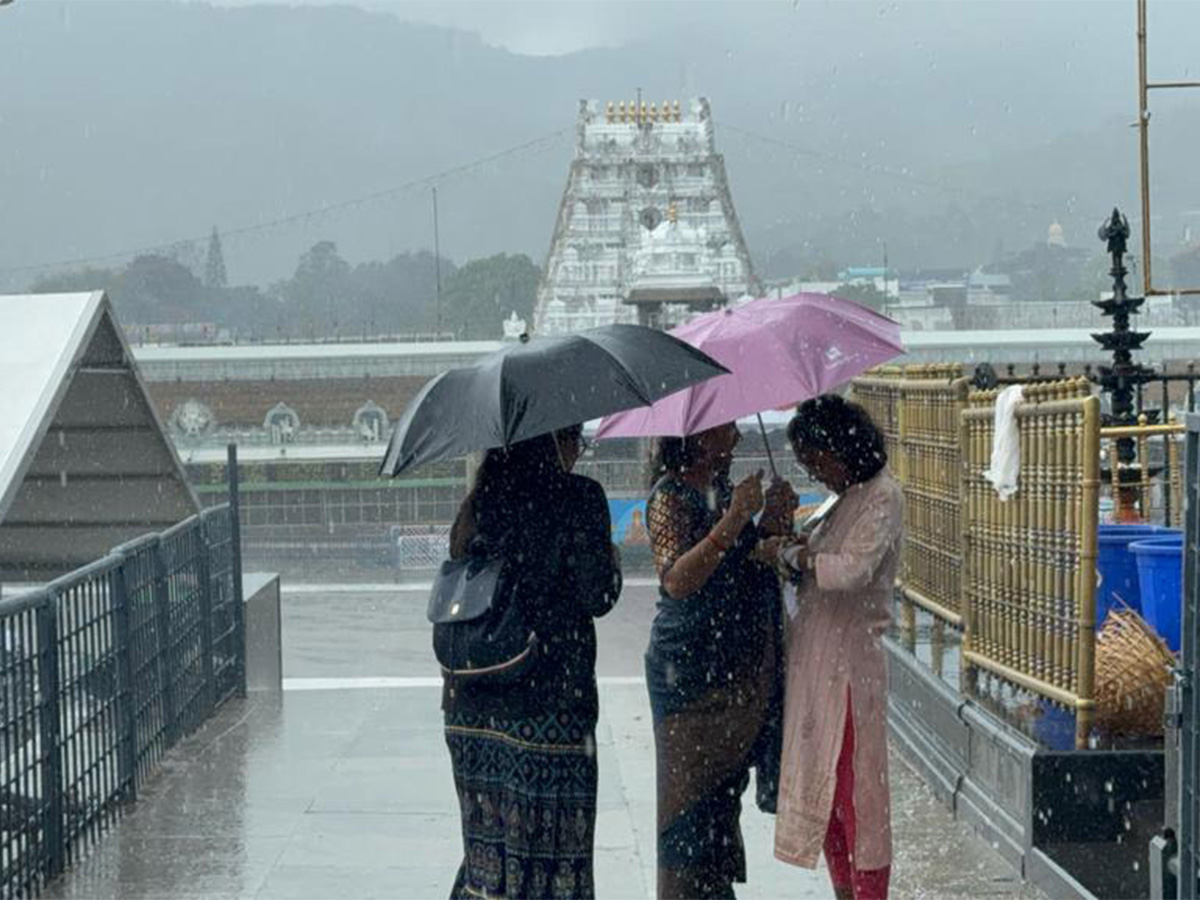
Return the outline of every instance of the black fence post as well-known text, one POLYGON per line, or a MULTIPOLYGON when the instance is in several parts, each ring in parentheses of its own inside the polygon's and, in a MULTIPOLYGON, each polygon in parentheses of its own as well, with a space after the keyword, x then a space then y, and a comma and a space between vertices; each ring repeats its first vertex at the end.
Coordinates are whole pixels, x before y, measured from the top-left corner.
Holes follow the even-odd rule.
POLYGON ((1185 470, 1186 486, 1184 502, 1185 532, 1181 627, 1181 659, 1175 675, 1179 714, 1176 721, 1180 731, 1179 768, 1179 866, 1178 897, 1195 898, 1199 869, 1197 855, 1197 816, 1200 811, 1200 786, 1197 782, 1200 771, 1200 693, 1196 688, 1197 667, 1200 663, 1197 642, 1200 637, 1200 416, 1192 412, 1187 417, 1185 452, 1185 470))
POLYGON ((215 679, 213 628, 213 606, 210 558, 210 547, 207 535, 206 520, 202 515, 196 519, 197 574, 199 591, 202 675, 204 683, 203 718, 207 718, 215 708, 217 693, 215 679))
POLYGON ((130 623, 130 605, 127 586, 126 571, 127 558, 122 553, 119 563, 113 571, 110 582, 115 644, 117 685, 116 694, 118 727, 120 732, 118 754, 118 781, 124 802, 135 802, 137 795, 136 762, 136 731, 135 688, 132 671, 132 631, 130 623))
POLYGON ((163 545, 160 538, 156 538, 149 551, 154 566, 153 589, 157 642, 156 653, 160 687, 162 694, 165 746, 173 746, 178 739, 179 727, 177 716, 175 695, 178 671, 177 662, 172 656, 174 649, 173 644, 170 611, 170 592, 163 555, 163 545))
POLYGON ((38 669, 38 686, 41 697, 39 712, 40 801, 44 854, 47 878, 56 877, 65 870, 66 844, 64 795, 66 790, 62 761, 60 725, 62 708, 60 684, 57 609, 54 594, 47 593, 37 611, 38 669))
POLYGON ((247 697, 246 668, 246 641, 242 571, 241 534, 240 529, 240 492, 237 446, 234 442, 227 445, 227 473, 229 496, 230 538, 232 593, 236 631, 235 648, 236 683, 239 697, 247 697))

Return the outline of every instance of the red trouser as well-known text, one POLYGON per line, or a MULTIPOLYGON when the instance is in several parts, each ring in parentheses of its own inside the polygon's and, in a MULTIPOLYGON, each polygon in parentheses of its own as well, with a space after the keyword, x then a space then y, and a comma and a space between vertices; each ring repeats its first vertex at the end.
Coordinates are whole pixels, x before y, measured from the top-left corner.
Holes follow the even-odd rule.
POLYGON ((848 691, 847 702, 847 716, 842 746, 836 769, 836 785, 833 806, 824 843, 824 852, 834 888, 840 897, 851 897, 855 900, 887 900, 890 866, 872 870, 858 870, 853 867, 853 851, 856 835, 856 818, 854 806, 854 755, 855 735, 852 710, 848 691))

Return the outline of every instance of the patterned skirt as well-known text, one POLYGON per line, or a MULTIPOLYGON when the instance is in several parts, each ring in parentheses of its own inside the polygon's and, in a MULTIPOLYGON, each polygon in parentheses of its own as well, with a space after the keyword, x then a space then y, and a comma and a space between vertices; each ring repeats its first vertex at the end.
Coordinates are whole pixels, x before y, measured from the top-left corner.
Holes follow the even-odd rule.
POLYGON ((577 898, 594 899, 593 854, 598 773, 592 724, 569 712, 548 713, 542 716, 509 718, 458 712, 447 715, 445 731, 461 813, 464 857, 450 898, 577 898))

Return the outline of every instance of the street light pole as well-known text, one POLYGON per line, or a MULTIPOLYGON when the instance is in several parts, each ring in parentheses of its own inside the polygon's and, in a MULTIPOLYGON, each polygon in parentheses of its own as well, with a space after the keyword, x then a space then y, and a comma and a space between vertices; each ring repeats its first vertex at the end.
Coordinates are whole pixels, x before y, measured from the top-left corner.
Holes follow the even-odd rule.
POLYGON ((432 189, 433 216, 435 255, 435 280, 436 302, 436 333, 439 339, 442 331, 442 305, 440 267, 440 242, 438 216, 438 208, 437 189, 435 185, 432 189))

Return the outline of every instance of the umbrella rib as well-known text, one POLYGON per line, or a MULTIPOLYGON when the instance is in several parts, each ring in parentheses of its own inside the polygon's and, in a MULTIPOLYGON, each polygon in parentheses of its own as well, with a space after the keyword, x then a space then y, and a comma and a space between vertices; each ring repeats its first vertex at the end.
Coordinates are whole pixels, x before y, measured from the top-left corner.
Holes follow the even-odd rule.
POLYGON ((499 394, 497 406, 499 413, 501 434, 500 438, 503 449, 508 450, 510 446, 510 425, 508 421, 505 403, 505 392, 504 388, 505 378, 505 367, 509 358, 507 354, 499 360, 499 372, 496 381, 496 387, 499 394))

